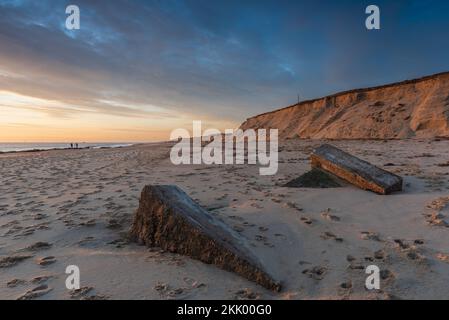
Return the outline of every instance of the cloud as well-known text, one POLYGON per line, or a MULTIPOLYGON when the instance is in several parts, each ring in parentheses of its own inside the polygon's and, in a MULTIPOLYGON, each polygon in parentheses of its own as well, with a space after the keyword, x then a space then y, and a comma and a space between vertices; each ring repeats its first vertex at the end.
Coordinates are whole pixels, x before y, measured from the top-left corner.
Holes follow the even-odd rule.
POLYGON ((7 108, 32 111, 46 114, 52 117, 66 119, 73 118, 80 114, 100 114, 119 117, 142 118, 154 119, 177 118, 160 107, 149 105, 141 105, 132 107, 120 104, 119 102, 102 100, 96 101, 90 101, 86 104, 79 104, 75 105, 60 101, 44 99, 22 95, 16 93, 5 91, 0 91, 0 107, 7 108))
POLYGON ((449 4, 434 1, 426 5, 408 1, 380 1, 383 30, 371 33, 364 28, 364 4, 349 2, 322 1, 318 4, 314 1, 177 1, 173 0, 157 1, 97 1, 77 0, 81 13, 81 31, 64 30, 66 1, 0 1, 0 90, 44 101, 14 107, 45 114, 55 118, 74 118, 87 114, 120 117, 124 119, 148 118, 153 120, 182 118, 188 115, 196 119, 204 118, 238 123, 249 116, 296 102, 298 92, 304 100, 341 90, 393 81, 449 69, 447 36, 449 12, 449 4))

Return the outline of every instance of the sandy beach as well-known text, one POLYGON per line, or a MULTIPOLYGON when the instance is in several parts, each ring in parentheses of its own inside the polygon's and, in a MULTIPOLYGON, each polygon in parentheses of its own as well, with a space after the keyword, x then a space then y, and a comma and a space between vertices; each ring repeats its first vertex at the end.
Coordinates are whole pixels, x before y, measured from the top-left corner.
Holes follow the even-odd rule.
POLYGON ((144 144, 113 149, 51 151, 0 155, 0 299, 446 299, 449 295, 449 227, 449 183, 449 140, 362 140, 332 141, 295 139, 281 142, 278 173, 273 176, 259 176, 258 166, 248 165, 209 166, 205 165, 173 165, 169 158, 171 143, 144 144), (186 257, 130 243, 127 238, 142 188, 148 184, 176 184, 201 205, 245 237, 268 270, 283 282, 283 290, 276 294, 237 275, 186 257), (287 188, 282 185, 310 170, 309 156, 312 150, 325 141, 404 178, 404 191, 385 196, 361 190, 351 185, 327 189, 287 188), (381 268, 381 290, 365 290, 365 268, 373 263, 381 268), (69 291, 65 285, 67 265, 77 265, 80 269, 81 291, 69 291))

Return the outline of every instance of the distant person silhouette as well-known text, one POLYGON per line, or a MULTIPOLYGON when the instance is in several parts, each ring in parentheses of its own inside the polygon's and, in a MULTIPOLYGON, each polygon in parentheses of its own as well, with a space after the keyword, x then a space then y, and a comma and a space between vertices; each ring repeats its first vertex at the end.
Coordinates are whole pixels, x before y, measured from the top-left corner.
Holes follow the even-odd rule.
POLYGON ((78 143, 76 143, 76 149, 78 149, 78 143))
POLYGON ((71 143, 70 146, 71 149, 73 149, 73 143, 71 143))

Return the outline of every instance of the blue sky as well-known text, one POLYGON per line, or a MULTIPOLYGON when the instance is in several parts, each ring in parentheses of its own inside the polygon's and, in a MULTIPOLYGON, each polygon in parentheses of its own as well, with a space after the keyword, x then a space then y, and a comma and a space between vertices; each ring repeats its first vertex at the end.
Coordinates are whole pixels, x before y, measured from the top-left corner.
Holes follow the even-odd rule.
POLYGON ((101 137, 111 136, 116 140, 148 140, 161 136, 193 119, 204 120, 217 126, 236 125, 247 117, 294 103, 299 93, 302 100, 313 98, 344 90, 393 82, 449 70, 449 1, 349 1, 252 1, 214 0, 178 1, 170 0, 148 1, 56 1, 0 0, 0 109, 0 125, 12 127, 22 126, 35 127, 30 134, 40 135, 39 125, 50 129, 59 125, 59 134, 69 134, 62 129, 62 123, 73 129, 91 119, 91 129, 96 126, 103 131, 101 137), (68 4, 78 4, 81 12, 81 30, 65 30, 65 9, 68 4), (381 30, 369 31, 365 28, 365 8, 371 4, 379 5, 381 12, 381 30))

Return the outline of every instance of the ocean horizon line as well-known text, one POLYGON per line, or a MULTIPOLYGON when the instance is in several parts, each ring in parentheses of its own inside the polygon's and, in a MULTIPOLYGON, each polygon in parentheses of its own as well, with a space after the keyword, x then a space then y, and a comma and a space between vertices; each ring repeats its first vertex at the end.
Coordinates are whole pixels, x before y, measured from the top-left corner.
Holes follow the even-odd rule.
POLYGON ((19 143, 5 142, 0 142, 0 153, 18 152, 37 151, 61 150, 68 149, 87 149, 112 148, 125 147, 143 143, 144 142, 83 142, 79 143, 75 142, 68 143, 62 142, 50 143, 52 142, 37 142, 29 143, 25 142, 19 143))

